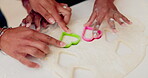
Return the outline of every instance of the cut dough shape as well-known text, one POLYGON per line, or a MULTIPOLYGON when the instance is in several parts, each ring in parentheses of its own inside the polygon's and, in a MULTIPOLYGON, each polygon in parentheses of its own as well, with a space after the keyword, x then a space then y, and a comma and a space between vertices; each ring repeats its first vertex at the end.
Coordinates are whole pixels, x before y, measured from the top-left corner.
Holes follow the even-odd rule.
POLYGON ((76 62, 77 64, 78 59, 77 61, 77 57, 71 54, 62 52, 63 53, 60 53, 59 57, 58 64, 62 66, 67 67, 74 65, 76 62))
POLYGON ((74 77, 72 78, 87 78, 85 77, 90 78, 95 78, 94 75, 94 73, 87 69, 81 68, 75 68, 74 71, 74 77))
POLYGON ((116 34, 112 32, 106 31, 105 33, 106 39, 108 42, 113 42, 116 38, 117 40, 117 34, 116 34))
POLYGON ((132 53, 132 49, 124 43, 123 42, 119 42, 117 48, 117 54, 121 56, 127 55, 131 53, 132 53))

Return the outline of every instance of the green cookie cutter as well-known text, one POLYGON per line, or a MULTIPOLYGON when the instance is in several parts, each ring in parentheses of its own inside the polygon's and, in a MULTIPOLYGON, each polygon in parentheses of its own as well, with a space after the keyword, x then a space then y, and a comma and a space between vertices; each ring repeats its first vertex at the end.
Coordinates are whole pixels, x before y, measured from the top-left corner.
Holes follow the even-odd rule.
POLYGON ((81 38, 79 35, 73 33, 69 34, 65 32, 62 32, 62 34, 60 38, 60 41, 62 41, 64 37, 64 36, 68 36, 77 38, 77 41, 73 41, 65 46, 64 48, 68 48, 72 46, 72 45, 76 45, 80 42, 81 38))

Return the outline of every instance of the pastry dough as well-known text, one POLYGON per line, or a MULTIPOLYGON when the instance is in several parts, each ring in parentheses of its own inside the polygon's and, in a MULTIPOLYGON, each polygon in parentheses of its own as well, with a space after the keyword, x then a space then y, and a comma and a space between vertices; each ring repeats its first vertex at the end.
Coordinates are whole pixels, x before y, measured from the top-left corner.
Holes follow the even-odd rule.
MULTIPOLYGON (((131 19, 133 23, 132 25, 128 25, 127 27, 121 26, 119 24, 115 24, 118 31, 118 33, 114 34, 110 29, 105 22, 102 24, 101 29, 103 32, 103 36, 101 39, 92 41, 93 42, 87 42, 83 40, 77 45, 69 48, 59 48, 52 46, 50 46, 51 52, 47 57, 45 61, 46 62, 43 67, 48 70, 53 72, 55 78, 122 78, 128 74, 131 71, 139 64, 140 64, 143 59, 145 55, 146 44, 146 36, 144 35, 144 31, 145 27, 136 19, 132 18, 131 19)), ((73 31, 71 32, 81 35, 83 30, 83 24, 87 21, 86 17, 78 20, 71 20, 71 23, 69 24, 69 28, 73 31)), ((48 29, 43 31, 45 33, 57 39, 59 39, 60 36, 63 31, 56 25, 52 26, 51 25, 48 29)))

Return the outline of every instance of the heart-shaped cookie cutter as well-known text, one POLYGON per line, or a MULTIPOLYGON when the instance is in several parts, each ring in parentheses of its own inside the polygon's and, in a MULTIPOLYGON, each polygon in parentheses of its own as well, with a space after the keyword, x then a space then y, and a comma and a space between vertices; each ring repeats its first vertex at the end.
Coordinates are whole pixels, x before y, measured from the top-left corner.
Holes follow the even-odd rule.
POLYGON ((90 42, 96 39, 100 39, 102 36, 102 31, 101 30, 97 30, 97 32, 99 35, 98 36, 94 38, 95 37, 90 38, 86 38, 85 36, 86 30, 92 30, 92 32, 94 28, 92 27, 86 26, 83 31, 82 35, 82 39, 88 42, 90 42))
POLYGON ((64 48, 68 48, 72 46, 72 45, 76 45, 80 42, 81 38, 79 35, 72 33, 71 34, 64 32, 62 32, 62 34, 60 38, 60 41, 62 41, 64 37, 64 36, 68 36, 73 37, 78 39, 75 41, 73 41, 65 46, 64 48))

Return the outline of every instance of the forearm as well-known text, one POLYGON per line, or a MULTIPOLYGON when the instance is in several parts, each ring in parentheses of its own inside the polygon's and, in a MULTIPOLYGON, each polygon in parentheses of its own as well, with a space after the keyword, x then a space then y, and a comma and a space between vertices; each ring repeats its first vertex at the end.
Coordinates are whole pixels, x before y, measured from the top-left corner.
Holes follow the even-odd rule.
MULTIPOLYGON (((1 35, 0 37, 0 41, 1 41, 1 35)), ((0 51, 1 49, 1 44, 0 46, 0 51)), ((0 28, 1 31, 3 29, 1 28, 0 28)), ((1 43, 2 42, 0 42, 0 43, 1 43)))
POLYGON ((1 40, 2 42, 1 38, 4 33, 8 28, 0 28, 0 51, 1 49, 1 40))

